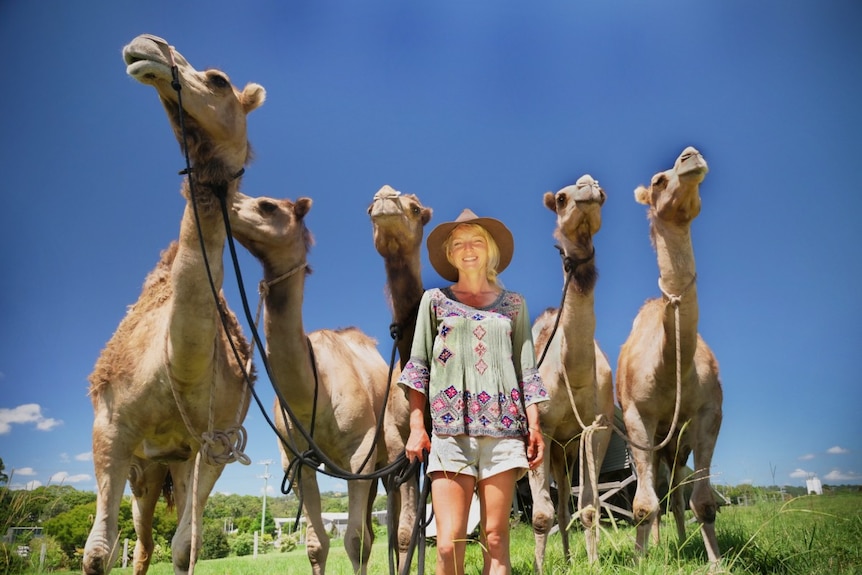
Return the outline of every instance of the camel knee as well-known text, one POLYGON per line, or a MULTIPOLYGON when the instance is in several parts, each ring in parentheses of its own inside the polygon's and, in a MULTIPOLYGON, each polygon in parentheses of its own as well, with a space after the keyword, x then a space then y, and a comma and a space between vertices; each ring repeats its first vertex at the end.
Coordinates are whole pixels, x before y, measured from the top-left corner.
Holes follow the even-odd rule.
POLYGON ((373 539, 372 535, 367 532, 361 533, 354 531, 352 535, 345 536, 344 544, 346 553, 354 562, 363 565, 367 563, 370 556, 373 539))
POLYGON ((104 537, 91 535, 91 539, 86 544, 84 556, 82 563, 82 570, 85 575, 102 575, 109 572, 118 555, 119 549, 115 546, 111 546, 104 537))
POLYGON ((642 524, 651 522, 657 518, 660 510, 659 502, 655 494, 651 493, 636 493, 632 508, 634 520, 638 523, 642 524))
POLYGON ((554 519, 554 515, 539 511, 534 510, 532 517, 532 527, 535 535, 547 535, 553 526, 554 519))

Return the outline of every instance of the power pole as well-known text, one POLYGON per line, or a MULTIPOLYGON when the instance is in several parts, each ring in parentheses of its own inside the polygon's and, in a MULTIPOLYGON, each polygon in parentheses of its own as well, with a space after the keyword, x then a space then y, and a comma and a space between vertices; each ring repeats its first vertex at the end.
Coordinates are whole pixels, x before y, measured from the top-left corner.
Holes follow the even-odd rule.
POLYGON ((267 490, 267 486, 268 480, 271 476, 268 472, 268 467, 273 463, 272 460, 265 460, 258 463, 265 466, 265 473, 259 477, 264 479, 263 502, 262 508, 261 527, 260 535, 261 537, 261 542, 264 533, 265 519, 266 506, 267 490))

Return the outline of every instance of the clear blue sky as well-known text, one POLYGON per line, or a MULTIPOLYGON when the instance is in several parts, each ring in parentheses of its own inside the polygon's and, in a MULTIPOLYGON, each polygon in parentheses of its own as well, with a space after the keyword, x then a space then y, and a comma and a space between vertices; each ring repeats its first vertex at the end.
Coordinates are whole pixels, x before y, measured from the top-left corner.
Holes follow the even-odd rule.
MULTIPOLYGON (((856 364, 862 349, 860 177, 862 122, 862 6, 856 1, 566 1, 304 2, 11 2, 0 3, 0 45, 5 107, 0 134, 3 182, 0 231, 0 454, 17 487, 61 482, 94 490, 87 375, 164 247, 177 236, 183 202, 179 192, 183 159, 154 90, 127 77, 120 49, 140 32, 167 38, 196 68, 219 67, 239 86, 254 80, 268 89, 267 103, 249 117, 249 136, 257 155, 242 184, 245 194, 314 199, 307 223, 316 238, 303 313, 307 330, 355 325, 377 338, 387 361, 391 349, 382 260, 374 249, 366 207, 382 184, 416 194, 435 211, 431 225, 452 219, 465 207, 508 223, 516 238, 514 261, 502 277, 507 287, 525 293, 532 315, 558 304, 564 278, 552 238, 554 219, 541 197, 589 173, 600 181, 608 196, 596 245, 600 276, 596 291, 597 338, 614 365, 640 304, 658 294, 656 257, 649 243, 645 208, 634 201, 633 189, 670 165, 687 145, 699 147, 712 168, 701 188, 703 211, 693 224, 701 331, 720 362, 725 416, 712 468, 718 483, 799 484, 812 472, 825 483, 862 483, 861 380, 856 364)), ((254 405, 246 421, 252 466, 230 465, 215 488, 220 492, 260 494, 264 459, 279 461, 275 437, 254 405)), ((242 269, 250 296, 255 298, 260 266, 245 258, 242 269)), ((235 281, 227 276, 229 304, 241 315, 235 281)), ((264 377, 256 387, 268 409, 273 395, 264 377)), ((424 259, 425 287, 443 285, 424 259)), ((268 486, 277 493, 281 473, 274 464, 268 486)), ((326 479, 322 488, 342 488, 343 483, 326 479)))

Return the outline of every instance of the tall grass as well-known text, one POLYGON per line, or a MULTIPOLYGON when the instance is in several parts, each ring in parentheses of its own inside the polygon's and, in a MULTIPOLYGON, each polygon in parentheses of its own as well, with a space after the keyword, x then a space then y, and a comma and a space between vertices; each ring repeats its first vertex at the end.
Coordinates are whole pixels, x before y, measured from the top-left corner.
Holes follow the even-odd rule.
MULTIPOLYGON (((738 575, 759 574, 800 575, 862 575, 862 494, 842 493, 834 495, 800 497, 787 502, 766 502, 744 507, 722 507, 716 523, 719 543, 723 556, 720 572, 738 575)), ((565 575, 584 574, 685 575, 710 573, 705 551, 696 523, 688 523, 686 541, 678 542, 673 520, 664 519, 660 544, 651 545, 647 556, 639 559, 634 552, 635 528, 626 524, 604 525, 599 544, 600 562, 591 566, 587 563, 582 534, 576 529, 571 535, 573 557, 570 563, 563 558, 559 536, 550 536, 545 561, 545 575, 565 575)), ((287 553, 272 553, 253 557, 236 557, 198 562, 195 569, 196 575, 256 575, 270 573, 307 573, 311 571, 303 548, 287 553)), ((513 526, 511 544, 514 575, 533 574, 533 535, 529 524, 515 522, 513 526)), ((388 554, 385 537, 378 537, 372 552, 369 575, 389 575, 388 554)), ((342 546, 332 546, 327 567, 327 575, 353 575, 352 567, 342 546)), ((467 550, 467 575, 481 575, 482 555, 479 543, 470 543, 467 550)), ((170 562, 151 565, 149 573, 153 575, 171 575, 173 571, 170 562)), ((434 573, 435 549, 429 545, 425 555, 425 573, 434 573)), ((116 575, 131 575, 130 568, 113 570, 116 575)))

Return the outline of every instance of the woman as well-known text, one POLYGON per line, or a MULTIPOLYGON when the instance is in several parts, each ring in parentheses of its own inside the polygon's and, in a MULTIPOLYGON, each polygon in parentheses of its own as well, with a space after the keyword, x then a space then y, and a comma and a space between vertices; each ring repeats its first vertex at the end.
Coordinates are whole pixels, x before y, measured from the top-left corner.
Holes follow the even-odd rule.
POLYGON ((510 574, 509 519, 516 482, 529 469, 534 469, 542 463, 544 447, 537 403, 550 399, 537 371, 528 312, 523 295, 503 289, 496 277, 511 262, 514 246, 511 232, 498 219, 481 218, 466 208, 455 221, 438 225, 428 236, 427 245, 432 266, 445 279, 455 283, 447 288, 426 290, 421 301, 410 359, 398 380, 407 390, 410 403, 410 434, 406 446, 407 459, 424 461, 426 452, 437 533, 437 575, 463 574, 469 509, 474 489, 479 497, 485 575, 510 574), (425 426, 425 404, 430 408, 432 435, 430 439, 425 426))

